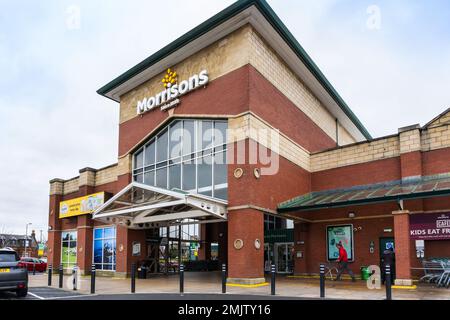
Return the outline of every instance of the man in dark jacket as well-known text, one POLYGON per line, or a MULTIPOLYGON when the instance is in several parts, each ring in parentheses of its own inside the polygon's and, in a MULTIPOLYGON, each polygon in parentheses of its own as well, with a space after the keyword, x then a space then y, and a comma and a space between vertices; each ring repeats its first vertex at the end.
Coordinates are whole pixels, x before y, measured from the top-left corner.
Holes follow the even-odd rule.
POLYGON ((338 264, 339 264, 338 271, 336 278, 336 281, 339 281, 342 273, 346 270, 351 277, 352 277, 352 281, 355 282, 356 280, 354 275, 351 269, 349 268, 348 263, 348 256, 346 251, 341 242, 340 242, 335 246, 338 248, 339 252, 339 256, 337 260, 338 264))

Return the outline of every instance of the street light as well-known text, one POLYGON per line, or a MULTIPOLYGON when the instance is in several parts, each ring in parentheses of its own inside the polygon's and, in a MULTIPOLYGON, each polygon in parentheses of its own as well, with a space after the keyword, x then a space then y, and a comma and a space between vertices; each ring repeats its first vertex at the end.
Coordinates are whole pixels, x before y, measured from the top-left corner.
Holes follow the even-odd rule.
POLYGON ((25 249, 24 256, 27 257, 27 253, 28 239, 28 226, 33 224, 31 223, 27 223, 26 226, 25 244, 25 249))

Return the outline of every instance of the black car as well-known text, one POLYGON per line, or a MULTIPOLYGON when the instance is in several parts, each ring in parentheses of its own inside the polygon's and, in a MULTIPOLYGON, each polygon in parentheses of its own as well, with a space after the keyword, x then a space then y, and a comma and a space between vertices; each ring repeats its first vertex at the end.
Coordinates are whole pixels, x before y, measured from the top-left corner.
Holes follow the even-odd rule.
POLYGON ((0 249, 0 291, 15 291, 18 297, 25 297, 28 292, 28 271, 25 269, 19 266, 20 259, 17 253, 11 249, 8 248, 4 249, 0 249))

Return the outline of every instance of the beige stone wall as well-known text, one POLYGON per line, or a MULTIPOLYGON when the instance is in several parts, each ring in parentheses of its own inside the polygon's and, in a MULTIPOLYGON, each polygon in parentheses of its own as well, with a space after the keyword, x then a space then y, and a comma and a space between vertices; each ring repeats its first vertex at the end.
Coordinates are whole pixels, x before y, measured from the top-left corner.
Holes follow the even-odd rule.
POLYGON ((338 141, 340 146, 342 146, 355 143, 356 141, 353 136, 350 135, 350 134, 342 125, 338 124, 338 141))
POLYGON ((422 140, 421 149, 423 151, 427 151, 444 148, 450 147, 450 125, 442 125, 436 126, 431 127, 427 130, 422 131, 421 136, 421 142, 422 140))
MULTIPOLYGON (((188 78, 194 74, 196 74, 205 69, 208 71, 210 81, 239 68, 249 63, 248 54, 248 39, 247 35, 251 27, 247 25, 232 33, 221 40, 198 52, 182 62, 172 67, 177 73, 179 82, 188 78)), ((121 97, 120 110, 120 123, 124 122, 137 116, 136 111, 137 102, 143 98, 152 96, 164 90, 161 80, 165 74, 165 71, 154 78, 144 83, 121 97)))
POLYGON ((229 118, 228 123, 229 132, 228 139, 228 143, 241 141, 249 138, 253 140, 306 170, 310 171, 310 165, 309 152, 296 143, 288 137, 271 126, 266 122, 251 112, 248 112, 235 118, 229 118))
POLYGON ((440 117, 433 121, 428 125, 428 128, 431 128, 436 126, 440 126, 446 124, 450 124, 450 111, 448 108, 448 111, 440 116, 440 117))
POLYGON ((79 189, 79 181, 78 177, 77 177, 70 180, 64 182, 63 193, 64 195, 67 194, 78 191, 79 189))
POLYGON ((322 152, 311 155, 311 168, 312 172, 325 170, 333 168, 356 164, 399 156, 399 140, 397 136, 395 136, 364 143, 360 143, 324 152, 322 152))
POLYGON ((420 130, 418 129, 412 129, 414 130, 410 130, 403 132, 402 131, 399 135, 400 143, 400 152, 401 154, 415 151, 421 150, 421 137, 420 130))
POLYGON ((110 166, 97 171, 95 175, 95 180, 93 185, 97 186, 105 184, 112 182, 117 181, 118 173, 118 165, 116 164, 117 165, 110 166))

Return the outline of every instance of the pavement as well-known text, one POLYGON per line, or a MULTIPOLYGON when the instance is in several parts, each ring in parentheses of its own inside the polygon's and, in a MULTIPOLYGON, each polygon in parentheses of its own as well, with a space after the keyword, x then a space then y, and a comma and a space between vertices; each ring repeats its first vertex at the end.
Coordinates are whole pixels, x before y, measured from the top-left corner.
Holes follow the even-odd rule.
MULTIPOLYGON (((319 280, 314 278, 304 278, 277 276, 275 297, 270 295, 270 284, 255 286, 237 286, 227 285, 227 294, 221 294, 221 278, 219 272, 185 272, 184 296, 179 294, 179 275, 171 275, 167 276, 161 275, 146 279, 136 279, 136 293, 131 294, 131 284, 130 279, 124 279, 101 277, 96 277, 96 290, 94 295, 90 295, 90 276, 78 278, 77 291, 73 291, 72 276, 64 276, 63 289, 58 288, 58 276, 52 277, 52 287, 47 286, 47 274, 29 275, 29 295, 24 299, 41 300, 68 299, 105 300, 159 300, 186 299, 201 300, 206 299, 213 300, 230 299, 245 300, 274 299, 319 299, 319 280)), ((338 282, 326 280, 326 299, 375 300, 382 300, 386 298, 386 294, 384 285, 379 289, 368 289, 365 281, 360 280, 354 283, 348 280, 338 282)), ((416 289, 392 289, 393 300, 450 300, 450 289, 438 288, 428 284, 418 284, 416 289)), ((0 299, 16 299, 14 294, 0 292, 0 299)))

